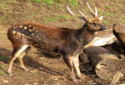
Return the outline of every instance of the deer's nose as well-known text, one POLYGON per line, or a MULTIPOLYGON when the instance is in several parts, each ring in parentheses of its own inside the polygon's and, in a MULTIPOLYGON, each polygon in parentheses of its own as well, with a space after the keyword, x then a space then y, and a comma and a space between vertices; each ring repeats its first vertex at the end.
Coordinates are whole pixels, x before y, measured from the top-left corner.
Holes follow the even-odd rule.
POLYGON ((101 30, 106 30, 108 28, 106 27, 102 27, 101 30))

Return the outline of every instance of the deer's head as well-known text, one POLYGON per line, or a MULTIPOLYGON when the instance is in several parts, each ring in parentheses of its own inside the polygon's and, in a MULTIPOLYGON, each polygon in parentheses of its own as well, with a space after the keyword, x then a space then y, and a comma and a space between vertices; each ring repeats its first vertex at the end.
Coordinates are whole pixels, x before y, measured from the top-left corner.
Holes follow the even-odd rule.
POLYGON ((81 23, 82 22, 87 26, 89 30, 95 31, 102 30, 106 30, 106 26, 102 23, 103 16, 98 16, 98 12, 96 6, 95 9, 95 14, 87 2, 86 3, 89 9, 91 14, 92 14, 93 18, 90 18, 86 17, 84 13, 79 10, 79 12, 82 16, 83 17, 76 16, 70 9, 68 5, 67 7, 68 11, 74 16, 75 16, 80 19, 81 23))

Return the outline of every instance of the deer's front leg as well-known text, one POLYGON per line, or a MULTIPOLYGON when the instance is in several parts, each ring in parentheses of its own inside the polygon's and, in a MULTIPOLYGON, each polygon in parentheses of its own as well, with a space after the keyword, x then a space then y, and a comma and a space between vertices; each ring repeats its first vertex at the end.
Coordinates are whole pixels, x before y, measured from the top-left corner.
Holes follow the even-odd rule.
POLYGON ((70 56, 66 55, 66 57, 64 54, 63 58, 68 67, 69 67, 72 80, 75 82, 79 82, 78 81, 75 76, 73 68, 72 56, 70 56))
POLYGON ((80 70, 79 65, 79 55, 78 55, 76 56, 75 56, 72 58, 73 64, 76 70, 77 74, 80 79, 82 79, 80 70))

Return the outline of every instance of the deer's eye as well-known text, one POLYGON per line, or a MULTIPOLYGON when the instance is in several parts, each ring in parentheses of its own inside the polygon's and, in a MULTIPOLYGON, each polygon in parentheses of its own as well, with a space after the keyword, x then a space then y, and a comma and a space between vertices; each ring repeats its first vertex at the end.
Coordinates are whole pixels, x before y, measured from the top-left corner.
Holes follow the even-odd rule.
POLYGON ((96 26, 96 23, 93 23, 93 26, 96 26))

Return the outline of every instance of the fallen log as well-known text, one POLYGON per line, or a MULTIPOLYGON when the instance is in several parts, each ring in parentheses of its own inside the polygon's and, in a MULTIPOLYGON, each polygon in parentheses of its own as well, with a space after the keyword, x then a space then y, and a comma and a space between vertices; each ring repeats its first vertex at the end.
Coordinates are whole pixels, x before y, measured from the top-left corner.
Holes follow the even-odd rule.
POLYGON ((118 40, 116 41, 109 46, 112 48, 113 52, 114 51, 120 54, 123 54, 124 52, 123 46, 121 44, 118 40))
MULTIPOLYGON (((92 46, 102 46, 109 45, 113 43, 117 40, 117 39, 113 33, 111 32, 113 31, 103 31, 101 32, 102 31, 98 32, 99 33, 95 34, 95 37, 89 44, 85 45, 84 49, 89 47, 92 46)), ((89 59, 88 61, 87 57, 85 53, 81 53, 83 54, 80 54, 80 60, 84 63, 89 63, 89 59)), ((114 45, 115 44, 113 44, 113 45, 114 45)))
POLYGON ((121 73, 120 71, 116 73, 113 78, 110 84, 108 85, 117 85, 117 84, 119 81, 122 76, 123 78, 123 73, 121 73))
POLYGON ((111 80, 116 73, 119 72, 124 73, 125 69, 125 62, 122 60, 118 58, 116 54, 114 54, 108 50, 102 47, 96 47, 92 46, 94 47, 89 47, 85 49, 84 50, 84 51, 89 59, 92 65, 94 70, 95 70, 97 76, 102 79, 106 79, 111 80))
POLYGON ((109 32, 107 31, 103 32, 105 31, 101 32, 102 31, 98 32, 99 33, 95 34, 95 38, 88 44, 84 46, 84 49, 91 46, 102 46, 109 45, 115 42, 117 39, 114 34, 110 31, 109 32))
POLYGON ((113 32, 114 34, 123 46, 123 47, 125 51, 125 24, 114 24, 113 28, 113 32))

